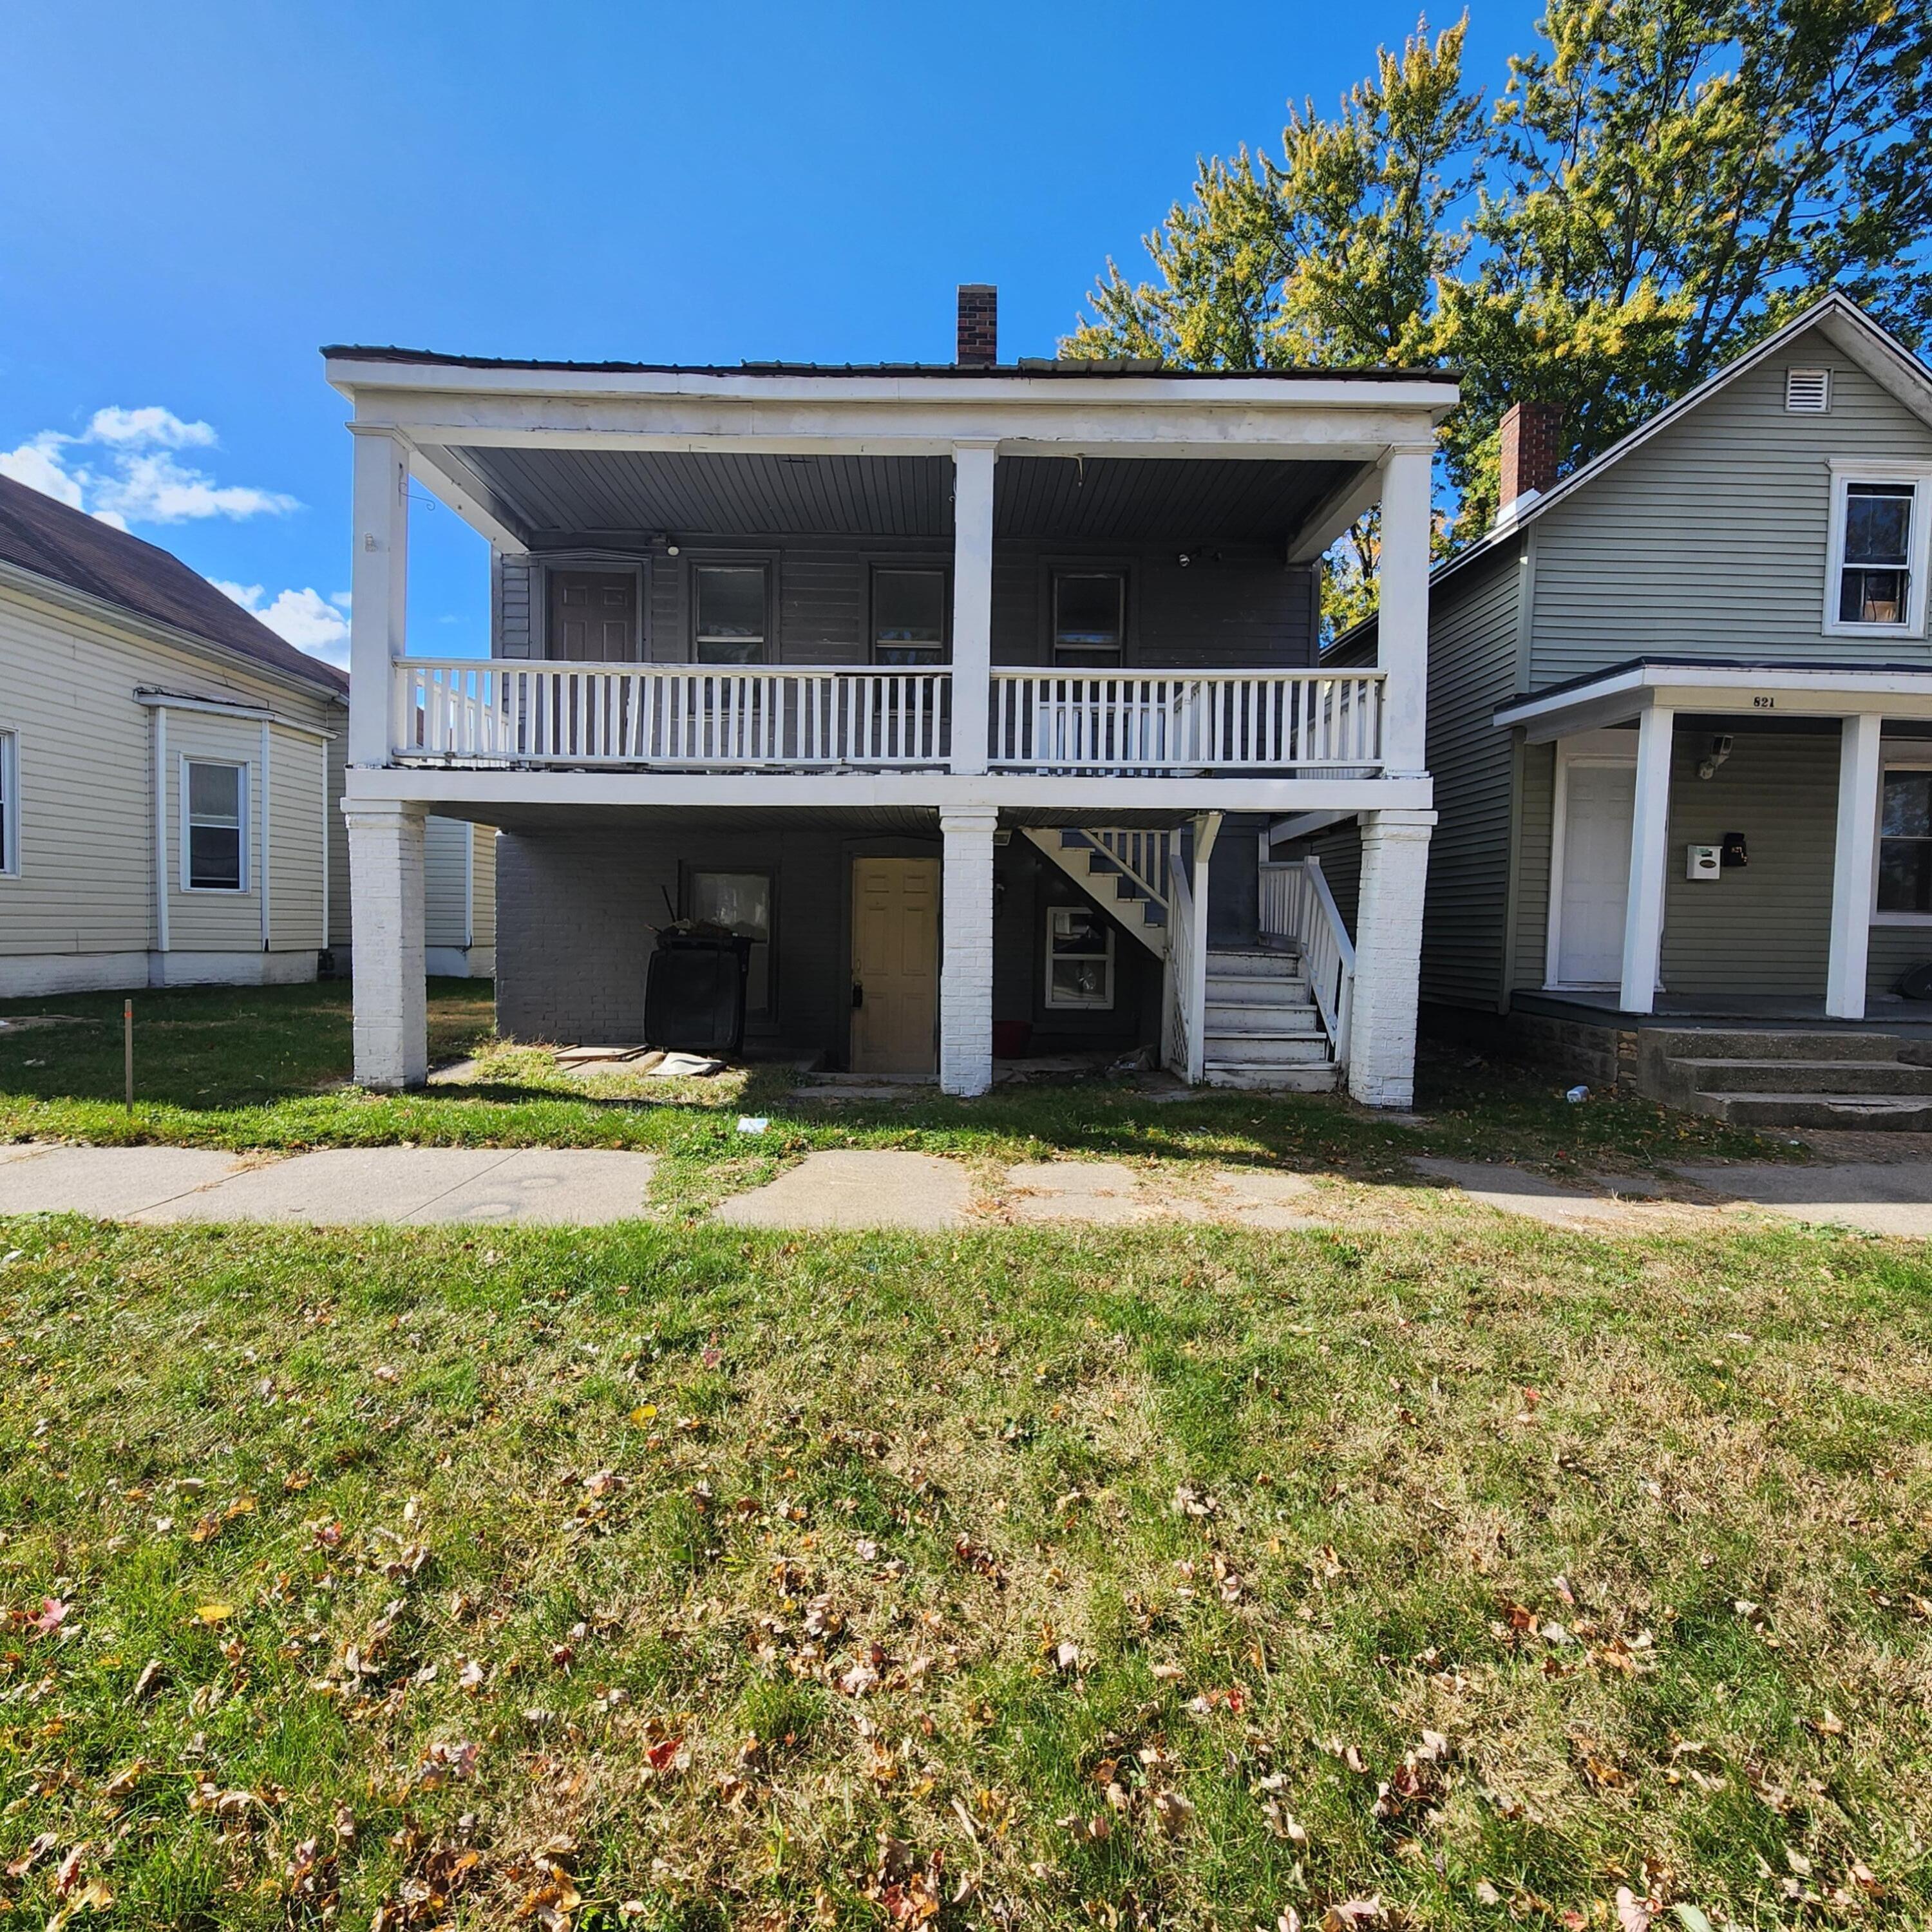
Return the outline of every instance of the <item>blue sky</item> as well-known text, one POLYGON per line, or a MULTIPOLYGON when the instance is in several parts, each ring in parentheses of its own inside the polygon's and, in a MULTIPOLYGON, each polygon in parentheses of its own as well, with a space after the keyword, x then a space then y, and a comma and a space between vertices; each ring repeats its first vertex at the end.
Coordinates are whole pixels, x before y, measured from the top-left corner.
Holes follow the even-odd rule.
MULTIPOLYGON (((950 359, 955 284, 1000 284, 1002 355, 1050 353, 1108 254, 1137 269, 1140 237, 1188 185, 1197 154, 1276 141, 1287 100, 1311 93, 1325 109, 1416 20, 1412 5, 1035 4, 944 7, 742 4, 410 4, 410 0, 6 0, 0 47, 14 81, 0 126, 0 470, 64 494, 173 550, 213 579, 242 587, 296 640, 335 656, 347 582, 349 440, 315 351, 326 341, 392 343, 485 354, 729 362, 746 358, 950 359)), ((411 648, 436 653, 483 649, 488 587, 481 542, 440 507, 414 520, 411 648)), ((1493 91, 1538 10, 1498 0, 1472 18, 1468 70, 1493 91)))

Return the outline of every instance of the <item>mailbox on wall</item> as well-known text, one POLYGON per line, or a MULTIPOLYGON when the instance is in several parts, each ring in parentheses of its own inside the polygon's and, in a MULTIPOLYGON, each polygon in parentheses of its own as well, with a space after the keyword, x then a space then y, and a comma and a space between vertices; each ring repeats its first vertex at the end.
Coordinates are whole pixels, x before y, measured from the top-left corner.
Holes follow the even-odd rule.
POLYGON ((1720 848, 1716 845, 1692 844, 1688 847, 1687 878, 1692 880, 1714 880, 1719 877, 1720 870, 1720 848))

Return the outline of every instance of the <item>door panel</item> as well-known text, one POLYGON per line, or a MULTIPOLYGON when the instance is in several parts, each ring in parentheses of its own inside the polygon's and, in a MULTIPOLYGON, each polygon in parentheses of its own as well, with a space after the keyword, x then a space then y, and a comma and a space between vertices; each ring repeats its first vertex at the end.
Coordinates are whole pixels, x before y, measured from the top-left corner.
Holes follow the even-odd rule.
POLYGON ((1557 979, 1562 985, 1616 985, 1621 981, 1636 776, 1634 765, 1572 763, 1567 768, 1557 979))
POLYGON ((934 1071, 938 971, 939 860, 884 858, 856 860, 853 867, 853 979, 858 1002, 852 1014, 851 1066, 855 1072, 928 1074, 934 1071))
POLYGON ((549 572, 549 623, 547 656, 553 660, 584 662, 622 662, 638 657, 638 579, 634 573, 560 569, 549 572))

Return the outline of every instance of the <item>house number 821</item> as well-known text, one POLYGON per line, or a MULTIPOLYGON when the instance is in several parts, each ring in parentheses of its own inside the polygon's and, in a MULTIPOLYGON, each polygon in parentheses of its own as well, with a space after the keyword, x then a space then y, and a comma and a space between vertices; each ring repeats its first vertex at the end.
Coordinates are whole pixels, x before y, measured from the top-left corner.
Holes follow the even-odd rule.
POLYGON ((1759 710, 1769 710, 1775 708, 1776 701, 1774 697, 1765 694, 1756 694, 1753 699, 1753 709, 1759 710))

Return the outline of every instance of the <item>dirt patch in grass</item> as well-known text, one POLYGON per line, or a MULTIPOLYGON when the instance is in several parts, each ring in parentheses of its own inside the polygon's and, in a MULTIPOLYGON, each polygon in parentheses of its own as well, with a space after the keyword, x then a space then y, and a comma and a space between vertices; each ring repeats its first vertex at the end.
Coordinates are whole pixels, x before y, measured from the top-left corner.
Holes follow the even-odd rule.
POLYGON ((1932 1274, 1913 1250, 1787 1231, 1610 1240, 1459 1217, 1410 1227, 1266 1237, 1202 1227, 800 1238, 687 1226, 513 1234, 112 1230, 44 1220, 0 1228, 0 1922, 38 1925, 90 1886, 127 1926, 452 1924, 1270 1927, 1375 1898, 1349 1923, 1610 1923, 1614 1898, 1747 1924, 1917 1922, 1932 1907, 1932 1274))

